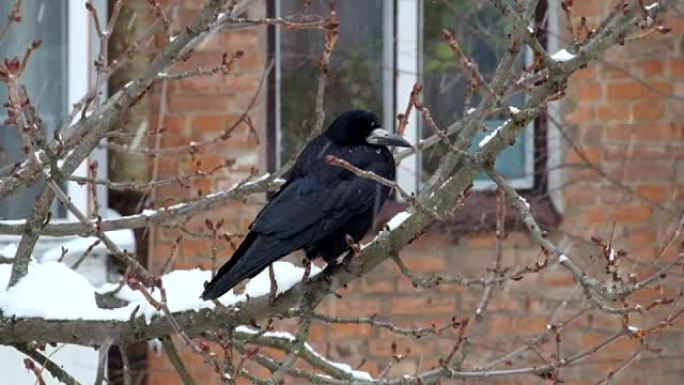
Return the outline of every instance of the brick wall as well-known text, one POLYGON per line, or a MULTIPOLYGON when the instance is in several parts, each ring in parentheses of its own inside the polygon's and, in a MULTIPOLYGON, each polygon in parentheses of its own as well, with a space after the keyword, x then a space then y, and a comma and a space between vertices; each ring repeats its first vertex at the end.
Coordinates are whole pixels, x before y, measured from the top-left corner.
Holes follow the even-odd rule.
MULTIPOLYGON (((652 260, 662 242, 667 228, 684 202, 684 112, 683 99, 667 95, 684 95, 684 17, 669 18, 670 35, 652 34, 612 51, 602 61, 574 75, 565 98, 558 105, 565 135, 582 151, 581 157, 565 139, 561 147, 551 151, 562 151, 562 183, 565 206, 562 224, 551 235, 579 265, 599 276, 606 277, 597 246, 586 241, 592 236, 612 241, 613 247, 629 251, 629 260, 622 265, 628 274, 636 263, 652 260), (586 157, 596 168, 581 167, 586 157)), ((220 62, 222 51, 242 49, 246 54, 232 74, 169 83, 163 125, 168 128, 162 146, 178 146, 215 135, 241 113, 255 91, 265 58, 265 35, 262 29, 246 29, 215 35, 177 69, 186 69, 220 62)), ((482 322, 472 322, 468 330, 475 344, 466 365, 474 367, 517 347, 545 330, 547 324, 569 319, 583 303, 583 295, 567 273, 553 266, 542 272, 497 288, 482 322)), ((320 311, 335 316, 366 316, 377 314, 405 327, 444 325, 454 316, 473 318, 482 290, 448 285, 431 290, 416 290, 390 260, 370 274, 340 291, 342 298, 329 298, 320 311)), ((394 365, 389 374, 410 373, 437 365, 437 359, 450 350, 453 341, 430 337, 413 340, 361 325, 326 326, 315 322, 311 333, 313 345, 327 355, 376 374, 389 364, 393 342, 397 344, 397 353, 409 355, 394 365)), ((246 125, 240 125, 231 138, 194 157, 173 155, 159 157, 159 177, 213 167, 231 157, 238 163, 213 177, 197 180, 187 189, 176 185, 157 189, 158 203, 168 199, 190 199, 208 191, 226 188, 247 175, 251 167, 264 167, 265 155, 246 125)), ((429 231, 401 253, 406 264, 419 273, 439 273, 481 277, 492 264, 496 240, 493 233, 452 233, 443 229, 429 231)), ((684 326, 681 322, 666 331, 658 341, 664 358, 645 355, 615 381, 622 384, 678 384, 684 376, 680 355, 684 354, 684 326)), ((562 337, 562 350, 568 354, 598 343, 620 325, 620 318, 592 312, 582 314, 562 337)), ((607 374, 639 344, 638 340, 624 339, 597 354, 585 364, 561 373, 567 383, 593 383, 607 374)), ((539 248, 522 232, 509 232, 503 246, 503 266, 530 265, 541 259, 539 248)), ((264 197, 252 197, 250 202, 231 204, 208 215, 215 220, 225 219, 224 231, 242 234, 262 203, 264 197)), ((210 267, 211 241, 186 235, 174 264, 175 268, 210 267)), ((150 265, 153 272, 163 264, 179 231, 156 229, 150 265)), ((176 373, 164 357, 149 354, 149 384, 179 384, 176 373)), ((593 27, 609 9, 605 1, 575 1, 575 23, 584 15, 593 27)), ((200 383, 218 383, 209 369, 189 353, 193 375, 200 383)), ((261 97, 250 115, 264 142, 265 104, 261 97)), ((185 0, 179 14, 183 21, 200 5, 185 0)), ((495 381, 499 383, 519 383, 544 382, 529 376, 495 381)), ((634 300, 648 302, 648 298, 674 289, 666 287, 637 296, 634 300)), ((189 221, 187 229, 195 232, 204 229, 204 218, 189 221)), ((549 357, 556 345, 550 342, 538 345, 538 352, 549 357)), ((227 242, 221 242, 219 255, 222 261, 231 250, 227 242)), ((675 257, 676 246, 660 258, 669 260, 675 257)), ((264 12, 257 8, 252 15, 264 12)))

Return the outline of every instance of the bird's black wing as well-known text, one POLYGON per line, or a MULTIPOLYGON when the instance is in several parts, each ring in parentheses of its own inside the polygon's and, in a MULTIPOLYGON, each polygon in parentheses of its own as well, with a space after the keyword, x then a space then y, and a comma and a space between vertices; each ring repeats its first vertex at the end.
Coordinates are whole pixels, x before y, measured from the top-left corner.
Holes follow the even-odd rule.
MULTIPOLYGON (((336 230, 352 217, 373 207, 376 198, 377 182, 356 176, 350 172, 327 164, 322 164, 316 172, 312 172, 294 180, 271 201, 264 208, 251 227, 252 231, 284 240, 289 240, 294 244, 302 244, 302 237, 312 236, 308 230, 314 229, 316 238, 320 238, 336 230)), ((350 160, 356 167, 382 175, 387 173, 388 166, 378 158, 363 158, 359 160, 350 160)))

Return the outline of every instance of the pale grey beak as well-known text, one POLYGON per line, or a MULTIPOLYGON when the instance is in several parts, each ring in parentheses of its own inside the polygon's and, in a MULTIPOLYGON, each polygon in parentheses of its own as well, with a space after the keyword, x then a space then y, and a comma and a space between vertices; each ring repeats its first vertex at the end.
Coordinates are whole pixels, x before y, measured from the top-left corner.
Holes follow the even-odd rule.
POLYGON ((381 128, 376 128, 368 135, 366 139, 367 143, 374 145, 396 146, 401 147, 413 147, 410 143, 402 137, 381 128))

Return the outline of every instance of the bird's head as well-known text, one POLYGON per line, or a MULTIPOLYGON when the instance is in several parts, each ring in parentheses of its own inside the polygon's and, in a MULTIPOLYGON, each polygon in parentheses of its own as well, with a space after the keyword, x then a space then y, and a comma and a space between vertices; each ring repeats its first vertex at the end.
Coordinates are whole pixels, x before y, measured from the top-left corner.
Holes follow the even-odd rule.
POLYGON ((382 128, 376 115, 371 112, 363 110, 351 110, 342 113, 336 117, 324 134, 332 141, 339 145, 357 145, 368 144, 380 146, 388 146, 411 147, 411 144, 402 137, 392 133, 382 128))

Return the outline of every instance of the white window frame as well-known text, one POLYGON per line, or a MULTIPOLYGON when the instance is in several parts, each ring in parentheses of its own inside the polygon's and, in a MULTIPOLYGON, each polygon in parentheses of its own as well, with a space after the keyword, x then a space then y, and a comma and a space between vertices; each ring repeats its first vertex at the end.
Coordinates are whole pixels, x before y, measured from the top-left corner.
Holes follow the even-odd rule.
MULTIPOLYGON (((547 166, 547 179, 549 195, 554 206, 560 213, 565 213, 565 201, 562 186, 563 186, 564 170, 561 166, 563 162, 562 141, 562 134, 553 122, 560 122, 560 101, 551 101, 547 110, 547 157, 548 161, 547 166)), ((560 10, 560 0, 547 0, 548 18, 548 52, 555 53, 560 49, 561 45, 560 35, 561 36, 559 9, 560 10)))

